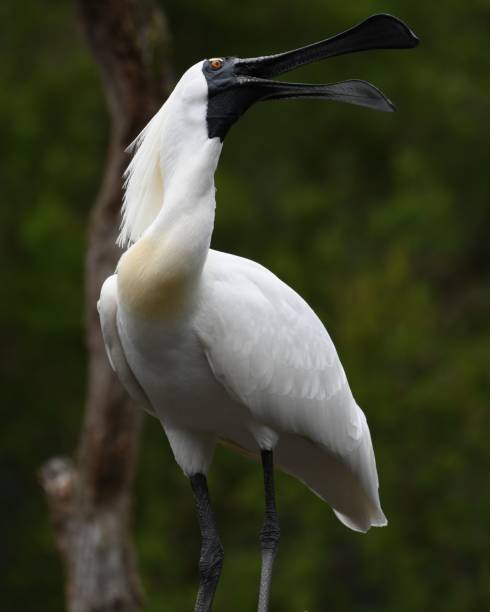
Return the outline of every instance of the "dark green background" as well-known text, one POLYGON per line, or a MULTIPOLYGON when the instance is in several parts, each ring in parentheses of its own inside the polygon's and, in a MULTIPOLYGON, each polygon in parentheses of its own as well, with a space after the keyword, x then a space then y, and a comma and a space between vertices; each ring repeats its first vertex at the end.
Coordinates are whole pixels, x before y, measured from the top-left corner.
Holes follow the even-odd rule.
MULTIPOLYGON (((415 611, 480 612, 490 607, 489 380, 489 229, 490 0, 468 0, 376 2, 365 0, 290 2, 251 0, 247 2, 170 0, 164 4, 172 34, 172 57, 176 77, 201 58, 223 54, 257 55, 300 46, 339 31, 378 11, 392 12, 407 21, 423 41, 417 51, 375 52, 340 58, 302 69, 294 78, 322 82, 364 77, 382 88, 399 107, 391 116, 344 105, 302 101, 264 104, 253 108, 228 135, 217 174, 218 202, 214 247, 246 256, 265 264, 302 294, 321 316, 335 341, 357 399, 368 415, 377 454, 383 505, 390 525, 363 536, 346 530, 323 503, 290 477, 278 476, 277 489, 283 535, 273 587, 273 612, 415 611)), ((0 445, 1 608, 7 612, 58 611, 63 607, 62 575, 35 470, 53 454, 70 453, 76 444, 84 398, 86 359, 83 343, 82 280, 87 218, 102 173, 108 134, 107 115, 96 68, 77 30, 75 12, 70 1, 3 0, 0 6, 0 151, 1 371, 3 376, 0 445)), ((147 419, 136 486, 134 525, 148 612, 191 610, 197 581, 198 532, 188 483, 175 464, 158 422, 147 419)), ((257 535, 262 516, 261 474, 256 464, 219 449, 209 479, 227 552, 215 610, 253 611, 258 587, 259 558, 257 535)))

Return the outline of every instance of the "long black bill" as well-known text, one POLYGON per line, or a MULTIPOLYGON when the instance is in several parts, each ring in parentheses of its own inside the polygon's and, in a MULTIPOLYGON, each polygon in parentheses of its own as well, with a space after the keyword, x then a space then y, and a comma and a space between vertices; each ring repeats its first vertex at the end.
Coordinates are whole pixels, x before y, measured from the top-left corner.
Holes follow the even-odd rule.
POLYGON ((388 14, 378 14, 369 18, 345 32, 319 42, 294 50, 269 56, 237 60, 235 68, 239 83, 253 88, 259 96, 259 100, 283 99, 307 97, 339 101, 372 108, 379 111, 392 112, 395 108, 391 101, 377 88, 363 80, 351 80, 325 85, 314 85, 298 83, 287 83, 268 79, 310 63, 340 55, 375 49, 395 49, 414 48, 418 43, 418 37, 400 20, 388 14))
POLYGON ((419 41, 415 34, 398 18, 385 14, 379 14, 370 17, 361 23, 342 33, 319 42, 294 50, 272 55, 253 58, 215 58, 204 63, 203 70, 208 82, 209 95, 207 119, 209 136, 223 139, 231 125, 255 102, 266 100, 298 98, 316 98, 344 102, 387 112, 395 110, 394 105, 381 91, 366 81, 352 80, 320 85, 275 81, 271 78, 313 62, 345 54, 378 49, 406 49, 415 47, 419 41))
POLYGON ((370 17, 359 24, 337 35, 295 50, 273 55, 237 60, 236 67, 238 72, 244 75, 265 78, 276 76, 313 62, 328 58, 362 51, 386 49, 403 49, 416 47, 419 40, 406 24, 396 17, 386 14, 378 14, 370 17))

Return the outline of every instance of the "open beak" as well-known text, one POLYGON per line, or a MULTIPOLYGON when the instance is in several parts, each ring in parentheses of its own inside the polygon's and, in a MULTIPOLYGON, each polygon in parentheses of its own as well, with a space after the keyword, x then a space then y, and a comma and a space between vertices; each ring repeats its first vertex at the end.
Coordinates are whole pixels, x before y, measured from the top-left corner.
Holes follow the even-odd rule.
POLYGON ((418 43, 418 37, 400 20, 388 14, 377 14, 342 33, 322 41, 291 51, 273 55, 244 59, 232 57, 210 59, 203 63, 203 70, 208 83, 208 104, 207 115, 208 133, 210 138, 218 136, 222 141, 229 129, 254 102, 277 99, 312 98, 345 102, 391 113, 395 108, 391 101, 378 89, 366 81, 358 80, 348 80, 336 83, 319 85, 275 81, 271 78, 313 62, 340 55, 376 49, 395 49, 414 48, 418 43))
POLYGON ((274 81, 269 79, 304 65, 324 59, 345 54, 377 49, 399 49, 415 47, 419 41, 415 34, 400 20, 388 14, 378 14, 367 19, 361 23, 342 33, 327 39, 295 50, 273 55, 254 58, 236 60, 235 73, 239 84, 254 92, 255 101, 263 100, 297 98, 315 98, 345 102, 388 112, 395 110, 394 105, 380 90, 365 81, 359 80, 349 80, 331 84, 319 85, 274 81))

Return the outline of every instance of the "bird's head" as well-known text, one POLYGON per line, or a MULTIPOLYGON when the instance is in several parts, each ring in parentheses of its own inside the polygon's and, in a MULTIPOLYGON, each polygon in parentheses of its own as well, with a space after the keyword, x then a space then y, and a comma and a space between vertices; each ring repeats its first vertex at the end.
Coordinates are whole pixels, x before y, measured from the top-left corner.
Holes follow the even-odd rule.
POLYGON ((209 171, 214 172, 222 142, 229 129, 245 112, 250 106, 259 101, 296 98, 315 98, 349 103, 389 112, 394 110, 393 104, 380 90, 365 81, 351 80, 322 85, 291 83, 270 79, 304 65, 335 56, 375 49, 393 49, 412 48, 418 44, 417 36, 401 21, 391 15, 379 14, 336 36, 295 50, 273 55, 245 59, 234 57, 216 57, 199 62, 186 71, 165 103, 132 145, 136 152, 126 172, 126 188, 123 211, 123 221, 118 242, 123 245, 138 239, 156 216, 162 205, 165 190, 163 185, 182 168, 186 171, 200 159, 196 152, 211 145, 214 155, 205 156, 209 171))
POLYGON ((200 66, 207 85, 205 93, 207 106, 206 117, 209 138, 219 137, 222 142, 228 130, 244 113, 250 106, 259 101, 298 98, 313 98, 345 102, 388 112, 395 110, 393 104, 379 89, 362 80, 350 80, 326 85, 295 83, 271 80, 275 77, 304 65, 335 56, 373 49, 398 49, 415 47, 418 43, 417 37, 402 21, 390 15, 379 14, 371 17, 349 30, 330 38, 295 50, 273 55, 244 59, 233 57, 218 57, 204 60, 200 66))

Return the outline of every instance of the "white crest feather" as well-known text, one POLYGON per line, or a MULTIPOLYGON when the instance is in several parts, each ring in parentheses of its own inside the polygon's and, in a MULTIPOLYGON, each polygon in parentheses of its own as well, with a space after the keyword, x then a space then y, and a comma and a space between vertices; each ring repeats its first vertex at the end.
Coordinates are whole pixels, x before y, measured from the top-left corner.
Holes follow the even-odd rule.
POLYGON ((128 151, 136 151, 124 175, 124 187, 125 191, 122 209, 122 221, 117 242, 119 246, 124 247, 138 240, 145 230, 156 218, 163 203, 164 189, 160 161, 160 149, 165 120, 165 103, 128 148, 128 151))

